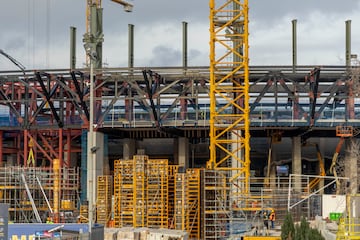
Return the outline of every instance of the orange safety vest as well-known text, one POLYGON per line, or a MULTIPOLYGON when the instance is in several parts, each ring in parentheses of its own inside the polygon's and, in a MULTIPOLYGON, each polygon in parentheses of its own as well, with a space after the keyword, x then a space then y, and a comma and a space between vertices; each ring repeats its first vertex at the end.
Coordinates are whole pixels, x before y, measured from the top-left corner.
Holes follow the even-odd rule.
POLYGON ((272 221, 275 221, 275 214, 273 211, 270 215, 269 219, 272 221))

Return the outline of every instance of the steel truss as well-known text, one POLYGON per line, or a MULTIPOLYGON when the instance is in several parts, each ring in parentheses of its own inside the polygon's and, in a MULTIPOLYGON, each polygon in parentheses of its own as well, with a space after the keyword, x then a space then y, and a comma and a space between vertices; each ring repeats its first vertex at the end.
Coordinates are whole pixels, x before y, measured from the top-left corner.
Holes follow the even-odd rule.
MULTIPOLYGON (((64 160, 64 152, 68 155, 82 151, 74 142, 81 137, 81 132, 88 127, 89 74, 83 69, 71 71, 61 70, 27 71, 0 72, 0 149, 0 162, 6 161, 19 165, 32 165, 39 166, 44 162, 51 165, 54 158, 60 159, 62 166, 70 166, 70 159, 64 160), (35 165, 31 161, 31 150, 34 155, 35 165)), ((191 138, 208 138, 205 130, 209 128, 210 112, 210 75, 208 67, 188 67, 187 69, 175 68, 154 68, 150 69, 138 68, 131 69, 126 68, 110 69, 103 69, 101 75, 97 75, 95 101, 96 130, 104 130, 115 127, 122 130, 122 137, 164 137, 183 136, 191 138), (135 131, 146 128, 150 131, 135 131)), ((315 69, 309 66, 297 67, 294 74, 291 66, 283 66, 269 67, 250 67, 249 84, 249 110, 250 126, 255 129, 259 127, 297 127, 310 126, 311 122, 313 127, 331 127, 345 124, 355 126, 360 126, 355 113, 359 107, 357 97, 351 90, 353 82, 343 66, 325 66, 320 69, 321 73, 317 77, 313 74, 315 69), (317 95, 314 91, 317 84, 317 95)), ((223 111, 217 119, 226 118, 225 113, 231 108, 225 99, 215 99, 219 111, 223 111)), ((229 90, 226 83, 221 87, 219 81, 219 87, 229 90)))

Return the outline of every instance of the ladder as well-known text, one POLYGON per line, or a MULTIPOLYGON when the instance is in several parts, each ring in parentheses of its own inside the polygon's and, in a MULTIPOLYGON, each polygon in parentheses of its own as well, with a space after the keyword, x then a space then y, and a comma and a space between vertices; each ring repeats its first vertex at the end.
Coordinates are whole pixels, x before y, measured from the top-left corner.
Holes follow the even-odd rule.
POLYGON ((28 185, 24 174, 22 173, 21 172, 21 177, 26 189, 27 194, 32 206, 32 208, 34 212, 36 219, 38 223, 42 223, 40 216, 33 199, 28 185))

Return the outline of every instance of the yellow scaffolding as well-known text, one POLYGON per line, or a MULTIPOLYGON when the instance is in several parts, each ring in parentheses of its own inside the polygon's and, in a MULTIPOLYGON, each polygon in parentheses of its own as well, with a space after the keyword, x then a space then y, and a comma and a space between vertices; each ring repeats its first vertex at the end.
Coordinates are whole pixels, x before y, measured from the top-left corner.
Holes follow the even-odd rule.
POLYGON ((102 224, 106 227, 111 217, 111 209, 112 193, 113 189, 112 184, 113 184, 112 177, 113 176, 103 175, 102 176, 98 176, 97 183, 97 211, 96 209, 97 215, 97 221, 95 222, 102 224))
POLYGON ((168 228, 172 229, 176 227, 174 225, 175 209, 174 210, 175 203, 175 176, 178 172, 178 165, 168 165, 168 222, 168 228))
POLYGON ((146 202, 147 198, 146 193, 146 185, 147 181, 146 170, 147 166, 148 156, 144 155, 134 155, 133 159, 134 167, 134 177, 133 175, 134 181, 133 189, 134 195, 133 194, 134 200, 134 211, 135 209, 134 216, 133 227, 146 227, 146 202))
POLYGON ((134 192, 134 184, 135 180, 133 176, 134 176, 134 167, 133 160, 116 160, 114 164, 114 202, 115 200, 114 209, 114 226, 117 227, 133 226, 134 220, 134 192))
POLYGON ((186 172, 186 229, 189 234, 189 239, 200 239, 200 221, 201 223, 200 214, 200 173, 201 169, 187 169, 186 172))
POLYGON ((186 174, 184 173, 177 173, 175 176, 175 218, 174 216, 175 222, 175 229, 180 230, 186 230, 186 178, 186 174))
POLYGON ((147 215, 146 219, 147 221, 147 227, 156 228, 168 228, 168 160, 162 159, 149 159, 147 166, 147 203, 146 211, 147 215))
POLYGON ((88 205, 81 205, 80 208, 80 210, 79 223, 88 223, 88 205))

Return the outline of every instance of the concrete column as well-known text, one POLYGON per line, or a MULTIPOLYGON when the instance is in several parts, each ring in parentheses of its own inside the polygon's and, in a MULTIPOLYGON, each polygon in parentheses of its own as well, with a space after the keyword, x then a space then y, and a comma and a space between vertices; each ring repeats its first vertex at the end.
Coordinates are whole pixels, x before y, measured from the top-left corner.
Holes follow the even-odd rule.
MULTIPOLYGON (((295 174, 302 174, 301 152, 301 137, 293 137, 292 140, 292 173, 295 174)), ((294 187, 295 191, 301 191, 301 179, 300 177, 298 178, 293 178, 296 179, 295 182, 295 183, 294 187)))
POLYGON ((135 139, 124 139, 123 146, 123 159, 126 160, 132 159, 136 152, 136 143, 135 139))
POLYGON ((178 157, 178 163, 180 167, 184 167, 184 169, 187 169, 189 165, 189 141, 188 139, 184 137, 180 137, 179 139, 178 137, 178 153, 177 151, 178 157))
POLYGON ((95 157, 96 163, 95 161, 95 166, 96 180, 99 175, 103 175, 104 173, 104 134, 100 132, 94 132, 95 152, 95 157))
POLYGON ((359 154, 359 149, 357 149, 358 145, 357 143, 357 139, 351 138, 349 138, 345 140, 345 142, 346 146, 344 168, 345 166, 345 176, 347 176, 350 178, 349 181, 349 189, 348 193, 352 195, 356 194, 358 191, 358 173, 357 158, 359 154))
MULTIPOLYGON (((353 138, 349 138, 345 140, 345 146, 346 146, 344 166, 345 168, 345 176, 349 177, 349 182, 345 194, 349 194, 347 200, 349 217, 354 218, 358 218, 359 214, 360 206, 359 208, 360 199, 357 197, 350 197, 356 195, 358 191, 358 172, 357 159, 359 156, 359 144, 357 139, 353 138)), ((359 231, 358 227, 355 231, 359 231)))

